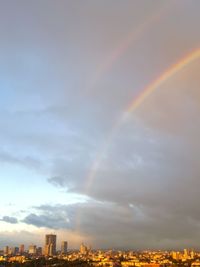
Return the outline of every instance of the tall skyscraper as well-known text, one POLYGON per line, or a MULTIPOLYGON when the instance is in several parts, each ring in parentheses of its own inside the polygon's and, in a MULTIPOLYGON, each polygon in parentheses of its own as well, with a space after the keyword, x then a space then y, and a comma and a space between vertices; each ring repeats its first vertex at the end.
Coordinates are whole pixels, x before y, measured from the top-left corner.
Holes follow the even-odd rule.
POLYGON ((19 252, 22 256, 24 254, 25 248, 24 244, 21 244, 19 247, 19 252))
POLYGON ((29 248, 29 254, 34 254, 35 255, 37 251, 35 250, 37 249, 36 245, 30 245, 29 248))
POLYGON ((86 255, 88 251, 87 246, 82 243, 80 247, 80 252, 81 254, 86 255))
POLYGON ((10 247, 6 246, 4 248, 4 255, 8 255, 9 253, 9 248, 10 247))
POLYGON ((37 247, 37 255, 40 256, 42 255, 42 247, 37 247))
POLYGON ((18 255, 19 253, 19 247, 12 247, 10 248, 9 249, 9 254, 14 255, 18 255))
POLYGON ((45 236, 45 246, 44 253, 45 255, 50 256, 56 255, 56 235, 52 234, 49 234, 45 236))
POLYGON ((66 241, 62 241, 61 244, 61 254, 63 255, 67 254, 68 242, 66 241))

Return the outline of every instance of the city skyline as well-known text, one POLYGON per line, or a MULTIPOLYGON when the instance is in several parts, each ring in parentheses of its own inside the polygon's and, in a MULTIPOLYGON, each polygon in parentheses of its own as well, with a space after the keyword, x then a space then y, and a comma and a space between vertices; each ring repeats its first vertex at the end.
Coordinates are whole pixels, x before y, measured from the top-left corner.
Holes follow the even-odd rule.
POLYGON ((199 136, 200 130, 199 118, 200 114, 200 36, 199 32, 200 18, 200 0, 165 1, 155 0, 104 0, 64 1, 42 0, 19 1, 3 0, 0 4, 0 56, 1 60, 0 93, 0 171, 1 193, 0 218, 0 246, 23 244, 27 246, 31 243, 42 246, 46 233, 56 234, 58 238, 57 242, 68 241, 70 248, 78 248, 83 241, 95 248, 154 249, 183 249, 187 247, 200 248, 200 218, 199 214, 200 158, 199 136))
MULTIPOLYGON (((67 254, 68 246, 68 241, 61 241, 59 247, 57 240, 57 235, 55 234, 46 234, 44 238, 43 246, 38 246, 38 244, 33 244, 33 242, 31 242, 26 246, 23 244, 15 244, 15 246, 10 246, 9 242, 3 249, 5 255, 13 254, 18 255, 22 255, 27 254, 27 251, 29 254, 38 255, 36 254, 47 256, 55 256, 59 250, 61 254, 65 255, 67 254), (38 251, 39 248, 39 253, 38 251)), ((0 246, 0 252, 2 248, 0 246)))
POLYGON ((50 258, 57 255, 64 256, 69 256, 74 250, 74 252, 78 250, 80 254, 88 256, 93 253, 98 251, 101 255, 101 252, 107 253, 108 252, 132 252, 130 251, 137 253, 148 252, 152 253, 157 251, 164 252, 171 253, 175 255, 181 253, 187 257, 192 253, 194 259, 194 253, 200 253, 200 251, 193 248, 187 248, 176 250, 170 249, 166 250, 154 249, 150 249, 146 248, 142 250, 134 249, 136 250, 130 249, 123 249, 115 247, 111 248, 104 249, 98 248, 93 248, 89 245, 84 242, 79 244, 79 248, 73 249, 68 247, 69 243, 68 241, 61 241, 59 247, 57 240, 57 234, 48 233, 43 237, 44 241, 42 247, 37 244, 30 243, 27 247, 23 244, 19 244, 14 246, 11 246, 8 244, 2 248, 0 246, 0 254, 2 257, 2 251, 4 256, 9 255, 16 255, 21 256, 26 254, 31 254, 36 257, 39 256, 45 256, 46 258, 50 258), (50 249, 46 247, 50 245, 54 247, 50 249), (39 255, 38 252, 38 248, 39 250, 39 255))

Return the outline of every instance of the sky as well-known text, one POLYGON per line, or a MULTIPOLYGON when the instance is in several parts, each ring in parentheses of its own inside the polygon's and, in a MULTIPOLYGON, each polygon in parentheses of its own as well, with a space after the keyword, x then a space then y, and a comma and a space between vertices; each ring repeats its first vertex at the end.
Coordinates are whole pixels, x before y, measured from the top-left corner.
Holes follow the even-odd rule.
POLYGON ((180 249, 186 247, 200 248, 200 197, 199 193, 200 181, 200 147, 199 143, 200 129, 200 57, 196 58, 181 68, 165 80, 134 109, 127 109, 146 88, 172 66, 200 48, 199 18, 200 0, 171 0, 167 1, 153 0, 79 0, 75 1, 49 0, 20 0, 16 1, 6 0, 0 2, 0 164, 0 248, 6 245, 15 246, 23 242, 26 246, 32 243, 43 246, 45 233, 56 233, 58 237, 58 247, 61 240, 67 240, 70 248, 78 248, 82 242, 97 248, 152 249, 180 249))

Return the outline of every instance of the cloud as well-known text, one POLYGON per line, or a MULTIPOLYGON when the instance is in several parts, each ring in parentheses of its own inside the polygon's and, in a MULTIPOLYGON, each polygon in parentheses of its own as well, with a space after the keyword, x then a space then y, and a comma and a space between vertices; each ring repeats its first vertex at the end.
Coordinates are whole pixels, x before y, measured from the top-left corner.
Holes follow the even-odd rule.
POLYGON ((14 217, 7 216, 3 216, 0 220, 1 221, 13 224, 17 224, 18 223, 18 219, 14 217))
POLYGON ((41 166, 41 161, 32 157, 28 156, 23 157, 18 155, 13 155, 13 153, 5 152, 6 151, 1 151, 0 154, 0 162, 5 163, 21 165, 27 168, 39 169, 41 166))
MULTIPOLYGON (((69 191, 87 195, 94 201, 81 205, 74 205, 72 208, 80 219, 72 225, 79 226, 80 231, 89 236, 95 236, 93 242, 99 246, 114 246, 119 238, 122 247, 132 247, 135 240, 135 248, 140 247, 161 248, 181 248, 189 246, 198 246, 198 237, 196 235, 199 231, 200 223, 199 225, 198 189, 200 185, 199 176, 199 148, 195 146, 198 137, 195 132, 192 141, 184 131, 183 136, 179 138, 175 132, 164 132, 158 128, 151 128, 141 123, 137 123, 133 120, 134 126, 126 125, 115 137, 109 149, 103 156, 99 167, 90 186, 87 186, 90 169, 84 171, 79 169, 80 173, 74 168, 75 172, 67 165, 59 164, 63 162, 57 162, 57 172, 59 179, 51 179, 59 186, 67 188, 68 184, 73 184, 69 191), (61 176, 70 170, 71 174, 69 177, 61 176), (109 235, 109 242, 105 239, 109 235)), ((70 206, 62 208, 66 210, 72 209, 70 206)), ((181 125, 187 128, 187 124, 181 125)))
MULTIPOLYGON (((15 2, 12 11, 6 2, 0 11, 1 25, 7 25, 6 29, 0 26, 1 42, 0 56, 5 63, 1 68, 1 85, 6 90, 1 90, 0 105, 0 120, 1 124, 0 139, 0 147, 1 177, 9 177, 2 181, 2 187, 10 192, 11 203, 15 203, 16 195, 20 206, 27 193, 26 184, 30 183, 29 202, 37 203, 38 207, 22 207, 26 214, 22 222, 28 225, 34 225, 43 231, 51 229, 66 231, 73 239, 73 233, 79 232, 80 236, 91 240, 95 246, 148 247, 192 246, 198 244, 199 234, 199 175, 200 171, 199 142, 200 129, 199 120, 200 109, 199 78, 199 60, 189 65, 170 79, 144 101, 114 133, 115 126, 130 104, 142 90, 172 64, 199 45, 200 41, 199 28, 199 8, 200 2, 196 1, 194 5, 186 1, 170 6, 153 26, 147 22, 163 8, 161 1, 128 1, 124 4, 114 2, 88 1, 79 3, 64 1, 57 4, 52 1, 47 5, 33 0, 31 4, 24 3, 20 9, 15 2), (112 62, 108 62, 120 44, 126 44, 127 36, 138 31, 142 25, 148 25, 146 31, 133 43, 128 44, 128 49, 112 62), (86 202, 67 205, 67 197, 73 195, 85 196, 86 202), (20 185, 15 195, 10 190, 13 184, 20 185), (38 195, 38 187, 46 193, 38 195), (105 66, 99 77, 97 71, 105 66), (98 78, 91 88, 94 77, 98 78), (30 169, 29 177, 24 170, 30 169)), ((4 216, 2 220, 17 223, 13 217, 4 216)), ((7 201, 5 196, 2 201, 7 201)))
POLYGON ((155 206, 155 207, 140 205, 118 205, 114 203, 90 201, 92 202, 78 204, 66 205, 43 205, 36 208, 36 213, 41 214, 38 216, 31 214, 27 216, 30 220, 25 219, 24 221, 32 224, 38 227, 47 227, 51 229, 64 230, 70 233, 78 233, 86 238, 95 247, 107 248, 111 247, 120 248, 130 248, 134 249, 143 248, 182 248, 191 245, 198 246, 198 244, 200 225, 198 221, 191 218, 185 218, 184 214, 171 212, 166 213, 155 206), (52 221, 52 215, 54 215, 54 219, 52 221))
POLYGON ((33 225, 39 227, 44 227, 52 229, 69 229, 71 228, 69 218, 67 211, 68 210, 62 209, 60 209, 58 205, 57 209, 55 208, 51 209, 50 207, 45 208, 45 206, 41 206, 43 207, 39 207, 38 210, 44 211, 39 214, 36 214, 32 213, 25 217, 22 221, 23 222, 27 224, 33 225))
POLYGON ((62 177, 50 177, 52 178, 48 178, 47 181, 52 184, 56 186, 58 186, 62 187, 67 186, 67 182, 65 181, 68 180, 62 177))

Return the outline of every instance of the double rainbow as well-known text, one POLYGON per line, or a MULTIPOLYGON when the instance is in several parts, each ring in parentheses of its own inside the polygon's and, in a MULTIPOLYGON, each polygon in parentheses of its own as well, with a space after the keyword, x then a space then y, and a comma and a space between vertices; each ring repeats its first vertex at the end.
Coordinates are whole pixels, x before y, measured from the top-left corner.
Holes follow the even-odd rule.
POLYGON ((86 193, 89 193, 91 187, 93 183, 104 156, 109 147, 112 142, 113 139, 116 135, 118 131, 121 127, 128 115, 128 116, 141 105, 144 101, 166 81, 172 77, 177 73, 180 71, 189 64, 196 60, 200 58, 200 48, 194 50, 179 60, 178 62, 171 66, 153 81, 144 88, 142 89, 140 94, 135 98, 134 98, 125 110, 125 111, 121 117, 120 117, 112 128, 108 136, 97 156, 91 168, 87 177, 86 184, 86 193))

